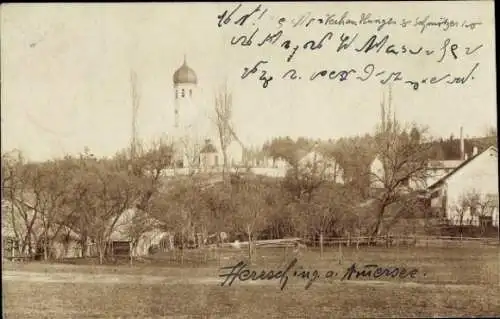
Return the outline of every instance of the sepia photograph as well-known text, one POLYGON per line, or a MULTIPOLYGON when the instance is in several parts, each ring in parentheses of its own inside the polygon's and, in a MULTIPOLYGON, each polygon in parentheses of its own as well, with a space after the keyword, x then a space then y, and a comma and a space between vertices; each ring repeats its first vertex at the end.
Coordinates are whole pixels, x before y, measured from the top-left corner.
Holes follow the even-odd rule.
POLYGON ((5 318, 391 318, 500 317, 500 247, 495 18, 493 1, 393 1, 294 2, 49 3, 1 5, 1 133, 2 313, 5 318))

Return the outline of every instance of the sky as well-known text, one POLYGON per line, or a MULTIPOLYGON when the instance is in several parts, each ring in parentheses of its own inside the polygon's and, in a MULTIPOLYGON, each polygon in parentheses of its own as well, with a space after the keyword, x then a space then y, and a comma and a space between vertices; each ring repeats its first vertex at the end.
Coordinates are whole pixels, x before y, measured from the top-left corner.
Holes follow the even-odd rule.
POLYGON ((400 81, 392 85, 393 107, 401 121, 426 125, 433 136, 458 135, 462 125, 466 136, 479 136, 490 126, 496 126, 496 96, 494 16, 493 1, 468 2, 309 3, 263 3, 261 11, 251 16, 243 26, 234 25, 235 18, 252 11, 259 3, 245 3, 235 14, 229 24, 219 27, 217 16, 227 10, 232 11, 238 3, 52 4, 9 4, 1 7, 1 106, 2 152, 18 148, 31 160, 41 160, 81 152, 87 146, 96 156, 110 156, 130 143, 132 108, 129 77, 132 69, 137 74, 140 103, 137 122, 139 138, 148 141, 170 133, 173 124, 174 100, 172 76, 186 54, 187 64, 197 73, 199 110, 209 114, 213 107, 215 94, 225 83, 233 95, 233 123, 238 136, 246 145, 258 145, 275 136, 337 138, 372 132, 379 117, 381 97, 388 88, 373 78, 365 82, 350 79, 342 82, 324 79, 306 81, 312 71, 356 69, 361 73, 364 66, 371 63, 381 70, 401 71, 408 78, 421 78, 446 74, 466 75, 475 63, 480 64, 473 74, 474 79, 462 85, 422 85, 416 92, 400 81), (457 21, 482 22, 474 29, 457 27, 445 30, 430 27, 422 33, 415 27, 386 26, 378 32, 374 25, 342 26, 337 25, 283 26, 284 36, 301 45, 311 39, 319 40, 329 30, 333 40, 325 42, 323 48, 313 51, 298 49, 291 62, 286 62, 287 53, 277 45, 255 45, 270 32, 277 32, 278 17, 296 18, 308 12, 317 17, 332 13, 339 17, 345 12, 356 22, 363 13, 374 17, 415 20, 429 15, 434 21, 444 17, 457 21), (359 33, 358 48, 372 35, 390 35, 390 42, 400 46, 417 47, 422 45, 438 52, 447 38, 451 40, 445 60, 438 64, 439 55, 394 55, 378 53, 335 52, 341 33, 352 34, 359 33), (260 60, 269 60, 266 68, 274 78, 266 89, 255 74, 241 80, 244 67, 251 67, 260 60), (257 27, 258 31, 251 46, 230 46, 231 37, 252 33, 257 27), (282 80, 281 75, 290 68, 298 69, 305 80, 282 80), (453 59, 449 49, 452 43, 458 44, 458 59, 453 59), (474 48, 482 44, 481 48, 469 56, 464 55, 464 47, 474 48), (268 9, 261 19, 256 16, 268 9))

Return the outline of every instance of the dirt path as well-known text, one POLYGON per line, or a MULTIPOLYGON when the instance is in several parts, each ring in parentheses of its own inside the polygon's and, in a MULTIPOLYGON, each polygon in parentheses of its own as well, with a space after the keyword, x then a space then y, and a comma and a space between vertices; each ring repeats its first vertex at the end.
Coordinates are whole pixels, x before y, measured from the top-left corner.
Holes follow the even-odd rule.
MULTIPOLYGON (((156 284, 167 285, 190 284, 205 284, 216 285, 222 282, 220 278, 214 277, 198 277, 188 278, 176 276, 172 276, 168 277, 164 276, 139 275, 109 274, 64 273, 62 272, 50 273, 5 270, 2 275, 2 279, 7 282, 31 282, 54 283, 92 283, 115 284, 156 284)), ((313 283, 313 286, 317 285, 346 284, 379 286, 384 285, 390 285, 398 287, 431 287, 463 289, 468 289, 475 285, 443 284, 427 283, 365 280, 361 281, 318 280, 313 283)), ((248 281, 244 283, 236 281, 232 284, 235 286, 242 285, 279 285, 279 280, 264 281, 260 280, 258 281, 248 281)), ((288 284, 289 286, 306 285, 306 280, 291 279, 288 284)))
POLYGON ((99 283, 118 284, 123 283, 146 284, 210 284, 219 282, 218 278, 186 278, 143 275, 108 274, 65 273, 48 273, 21 271, 7 271, 3 271, 2 279, 6 281, 42 282, 67 283, 99 283))

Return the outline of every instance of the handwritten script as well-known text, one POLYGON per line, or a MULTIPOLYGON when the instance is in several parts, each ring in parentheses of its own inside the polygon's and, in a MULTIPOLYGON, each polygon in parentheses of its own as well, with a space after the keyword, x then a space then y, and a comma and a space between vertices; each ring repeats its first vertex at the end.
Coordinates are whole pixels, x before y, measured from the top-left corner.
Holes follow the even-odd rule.
POLYGON ((317 270, 306 270, 302 267, 296 267, 298 260, 294 259, 287 265, 279 270, 264 270, 258 271, 254 270, 250 270, 248 264, 242 261, 234 265, 221 268, 224 273, 219 275, 223 280, 220 286, 230 286, 236 281, 267 281, 276 280, 279 284, 282 291, 284 289, 291 278, 297 278, 305 281, 305 289, 307 289, 316 281, 322 279, 330 280, 334 279, 338 279, 347 281, 352 280, 393 278, 402 279, 415 279, 418 273, 418 269, 414 268, 410 268, 386 266, 375 264, 358 265, 354 263, 344 270, 340 272, 329 270, 323 273, 317 270))
POLYGON ((445 85, 462 86, 474 80, 480 64, 477 58, 485 45, 474 39, 474 32, 481 32, 482 22, 474 18, 461 20, 446 16, 434 17, 430 15, 410 17, 388 16, 377 16, 370 12, 327 12, 320 14, 305 11, 297 16, 286 16, 260 4, 234 5, 223 10, 216 17, 217 27, 232 33, 228 44, 232 49, 255 50, 257 58, 241 68, 241 80, 257 80, 263 88, 268 88, 276 81, 307 81, 311 82, 328 81, 339 83, 350 81, 378 81, 382 84, 398 82, 418 91, 424 85, 445 85), (405 59, 405 64, 409 65, 428 60, 434 64, 446 64, 453 71, 432 70, 427 74, 420 74, 420 68, 412 67, 410 72, 378 65, 374 62, 368 63, 361 62, 360 56, 373 57, 373 62, 382 57, 395 60, 405 59), (311 55, 306 64, 313 64, 319 54, 328 55, 331 65, 325 66, 319 65, 314 71, 300 69, 303 64, 296 63, 299 56, 311 55), (342 55, 349 55, 349 65, 342 65, 334 61, 342 55), (467 33, 467 44, 457 40, 456 33, 462 34, 467 33), (414 41, 414 35, 419 35, 419 41, 414 41))

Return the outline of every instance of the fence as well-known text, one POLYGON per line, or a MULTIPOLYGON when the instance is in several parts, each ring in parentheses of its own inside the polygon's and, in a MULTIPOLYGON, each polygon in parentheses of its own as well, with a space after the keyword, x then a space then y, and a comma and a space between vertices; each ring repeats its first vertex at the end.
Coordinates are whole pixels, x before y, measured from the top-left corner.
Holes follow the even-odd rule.
MULTIPOLYGON (((267 261, 286 259, 306 251, 312 252, 319 248, 322 255, 324 250, 332 248, 340 252, 344 249, 366 249, 370 246, 384 247, 389 249, 399 247, 454 247, 458 248, 475 247, 489 247, 500 246, 499 238, 475 238, 471 237, 400 235, 396 236, 386 235, 374 237, 364 236, 348 237, 325 237, 321 240, 308 238, 297 238, 281 240, 270 240, 256 241, 254 247, 253 254, 256 260, 267 261)), ((241 242, 228 244, 219 247, 209 246, 192 249, 168 249, 164 247, 145 256, 131 258, 124 244, 122 253, 115 252, 111 261, 118 262, 136 262, 158 264, 169 266, 215 266, 248 259, 248 243, 241 242)), ((3 255, 7 259, 16 260, 20 258, 3 255)), ((114 248, 118 248, 115 242, 114 248)))
POLYGON ((341 245, 346 247, 353 246, 359 248, 359 246, 379 246, 381 245, 386 247, 399 246, 430 247, 448 247, 452 246, 457 247, 461 247, 482 245, 487 246, 500 244, 500 240, 497 238, 486 238, 446 236, 429 236, 409 235, 405 236, 401 235, 387 235, 374 237, 364 236, 359 236, 353 237, 349 236, 345 237, 335 237, 325 238, 317 240, 308 238, 304 239, 304 241, 308 246, 319 247, 337 246, 341 245))

